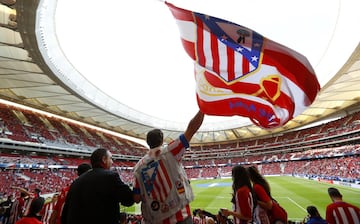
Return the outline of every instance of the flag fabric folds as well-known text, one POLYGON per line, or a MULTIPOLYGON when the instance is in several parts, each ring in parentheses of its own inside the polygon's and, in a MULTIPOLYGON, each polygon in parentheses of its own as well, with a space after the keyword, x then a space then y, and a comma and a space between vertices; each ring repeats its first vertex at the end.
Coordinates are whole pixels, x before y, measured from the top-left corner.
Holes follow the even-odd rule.
POLYGON ((281 126, 304 111, 315 99, 320 87, 314 71, 311 65, 305 57, 293 50, 266 38, 250 29, 226 20, 179 8, 165 1, 175 19, 179 28, 182 43, 185 50, 195 63, 195 71, 197 100, 200 110, 206 114, 220 116, 229 116, 238 115, 247 117, 255 124, 263 128, 273 128, 281 126))

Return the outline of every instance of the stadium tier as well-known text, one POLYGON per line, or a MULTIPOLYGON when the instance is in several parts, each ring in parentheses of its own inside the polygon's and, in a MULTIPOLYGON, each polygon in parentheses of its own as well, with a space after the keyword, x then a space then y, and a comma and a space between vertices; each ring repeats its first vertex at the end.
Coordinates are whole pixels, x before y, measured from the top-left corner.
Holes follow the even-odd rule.
MULTIPOLYGON (((132 175, 130 175, 132 168, 138 160, 148 149, 142 145, 100 130, 64 119, 5 104, 0 104, 0 141, 1 149, 0 169, 1 187, 0 192, 7 193, 12 185, 33 187, 42 186, 47 193, 59 191, 59 187, 69 184, 73 177, 73 171, 78 164, 89 161, 88 157, 96 147, 110 148, 114 156, 114 167, 122 176, 126 182, 132 183, 132 175)), ((287 133, 267 138, 248 141, 240 141, 223 144, 205 145, 196 145, 187 150, 183 163, 190 178, 213 178, 229 176, 233 165, 238 164, 247 165, 256 164, 264 175, 278 174, 283 175, 303 175, 331 180, 338 180, 353 183, 360 183, 360 177, 359 112, 325 124, 306 129, 287 133)))

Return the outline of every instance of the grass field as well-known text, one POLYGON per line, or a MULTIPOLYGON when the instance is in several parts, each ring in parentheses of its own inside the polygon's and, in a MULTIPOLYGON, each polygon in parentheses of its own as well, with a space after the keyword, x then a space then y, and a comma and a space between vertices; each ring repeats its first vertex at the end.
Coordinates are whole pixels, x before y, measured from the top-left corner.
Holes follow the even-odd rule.
MULTIPOLYGON (((325 211, 326 207, 331 201, 327 193, 327 188, 331 186, 338 188, 343 195, 344 202, 345 201, 360 207, 360 189, 356 189, 348 187, 336 185, 293 177, 285 176, 276 177, 270 176, 266 178, 270 184, 273 197, 287 210, 288 214, 289 220, 296 221, 303 220, 307 213, 305 208, 310 205, 313 205, 317 207, 321 215, 325 218, 325 211)), ((191 204, 191 209, 201 208, 216 215, 220 208, 227 208, 231 209, 232 205, 230 201, 231 197, 231 179, 216 179, 214 180, 192 180, 191 182, 195 196, 195 200, 191 204)), ((130 208, 126 209, 126 212, 133 213, 140 213, 138 206, 137 208, 130 208)))

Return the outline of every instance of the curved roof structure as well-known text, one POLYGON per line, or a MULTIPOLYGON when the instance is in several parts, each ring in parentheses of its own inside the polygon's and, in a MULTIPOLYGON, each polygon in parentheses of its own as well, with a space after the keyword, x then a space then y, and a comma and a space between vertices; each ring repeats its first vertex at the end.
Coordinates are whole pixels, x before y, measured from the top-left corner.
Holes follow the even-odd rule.
MULTIPOLYGON (((4 99, 96 126, 139 139, 144 139, 148 131, 154 127, 163 129, 167 140, 175 139, 185 128, 185 123, 164 120, 145 114, 126 105, 109 96, 92 84, 74 68, 71 62, 66 59, 59 44, 54 27, 54 20, 57 1, 21 0, 2 0, 0 7, 0 98, 4 99)), ((339 71, 323 85, 321 91, 313 104, 309 108, 282 127, 270 130, 262 129, 247 122, 242 123, 236 122, 205 123, 192 139, 192 144, 208 144, 256 138, 269 135, 273 135, 299 128, 322 120, 344 115, 359 110, 360 92, 360 46, 358 42, 349 58, 343 59, 345 63, 339 71)), ((360 39, 359 32, 354 34, 360 39)), ((337 52, 327 52, 335 54, 337 52)))

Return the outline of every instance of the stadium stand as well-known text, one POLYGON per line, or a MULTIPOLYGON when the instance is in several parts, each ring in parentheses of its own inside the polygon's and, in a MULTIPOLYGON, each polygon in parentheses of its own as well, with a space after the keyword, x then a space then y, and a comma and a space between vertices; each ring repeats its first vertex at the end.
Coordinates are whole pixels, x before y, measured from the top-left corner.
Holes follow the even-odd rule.
MULTIPOLYGON (((34 188, 40 186, 48 193, 58 191, 61 186, 67 185, 74 178, 73 171, 77 165, 87 160, 91 151, 98 147, 105 147, 112 150, 115 160, 114 166, 122 177, 128 183, 132 183, 131 169, 137 161, 147 150, 144 146, 105 132, 63 119, 8 105, 0 104, 0 130, 1 142, 0 176, 2 184, 0 191, 4 194, 9 193, 12 185, 34 188)), ((184 165, 190 178, 215 178, 229 175, 233 164, 257 164, 262 174, 267 175, 279 174, 284 175, 298 175, 333 180, 347 181, 353 183, 360 183, 360 177, 359 112, 325 124, 305 129, 267 138, 241 142, 237 142, 204 146, 195 146, 186 152, 184 165)))
MULTIPOLYGON (((119 174, 124 182, 132 185, 133 181, 132 169, 140 157, 147 152, 147 148, 140 144, 99 129, 57 117, 0 103, 0 200, 7 195, 16 193, 12 187, 15 186, 30 189, 41 188, 43 194, 51 194, 60 191, 64 186, 68 186, 76 176, 75 170, 78 165, 89 160, 89 156, 94 149, 98 147, 108 148, 112 151, 114 159, 114 168, 119 174)), ((359 123, 360 113, 354 113, 338 120, 317 126, 309 128, 260 139, 232 142, 219 143, 211 145, 194 145, 186 152, 183 164, 189 179, 211 179, 231 176, 231 169, 235 164, 250 165, 257 165, 262 175, 288 175, 297 176, 325 181, 339 181, 347 183, 360 184, 360 164, 359 123)), ((141 216, 135 218, 140 221, 141 216)))

